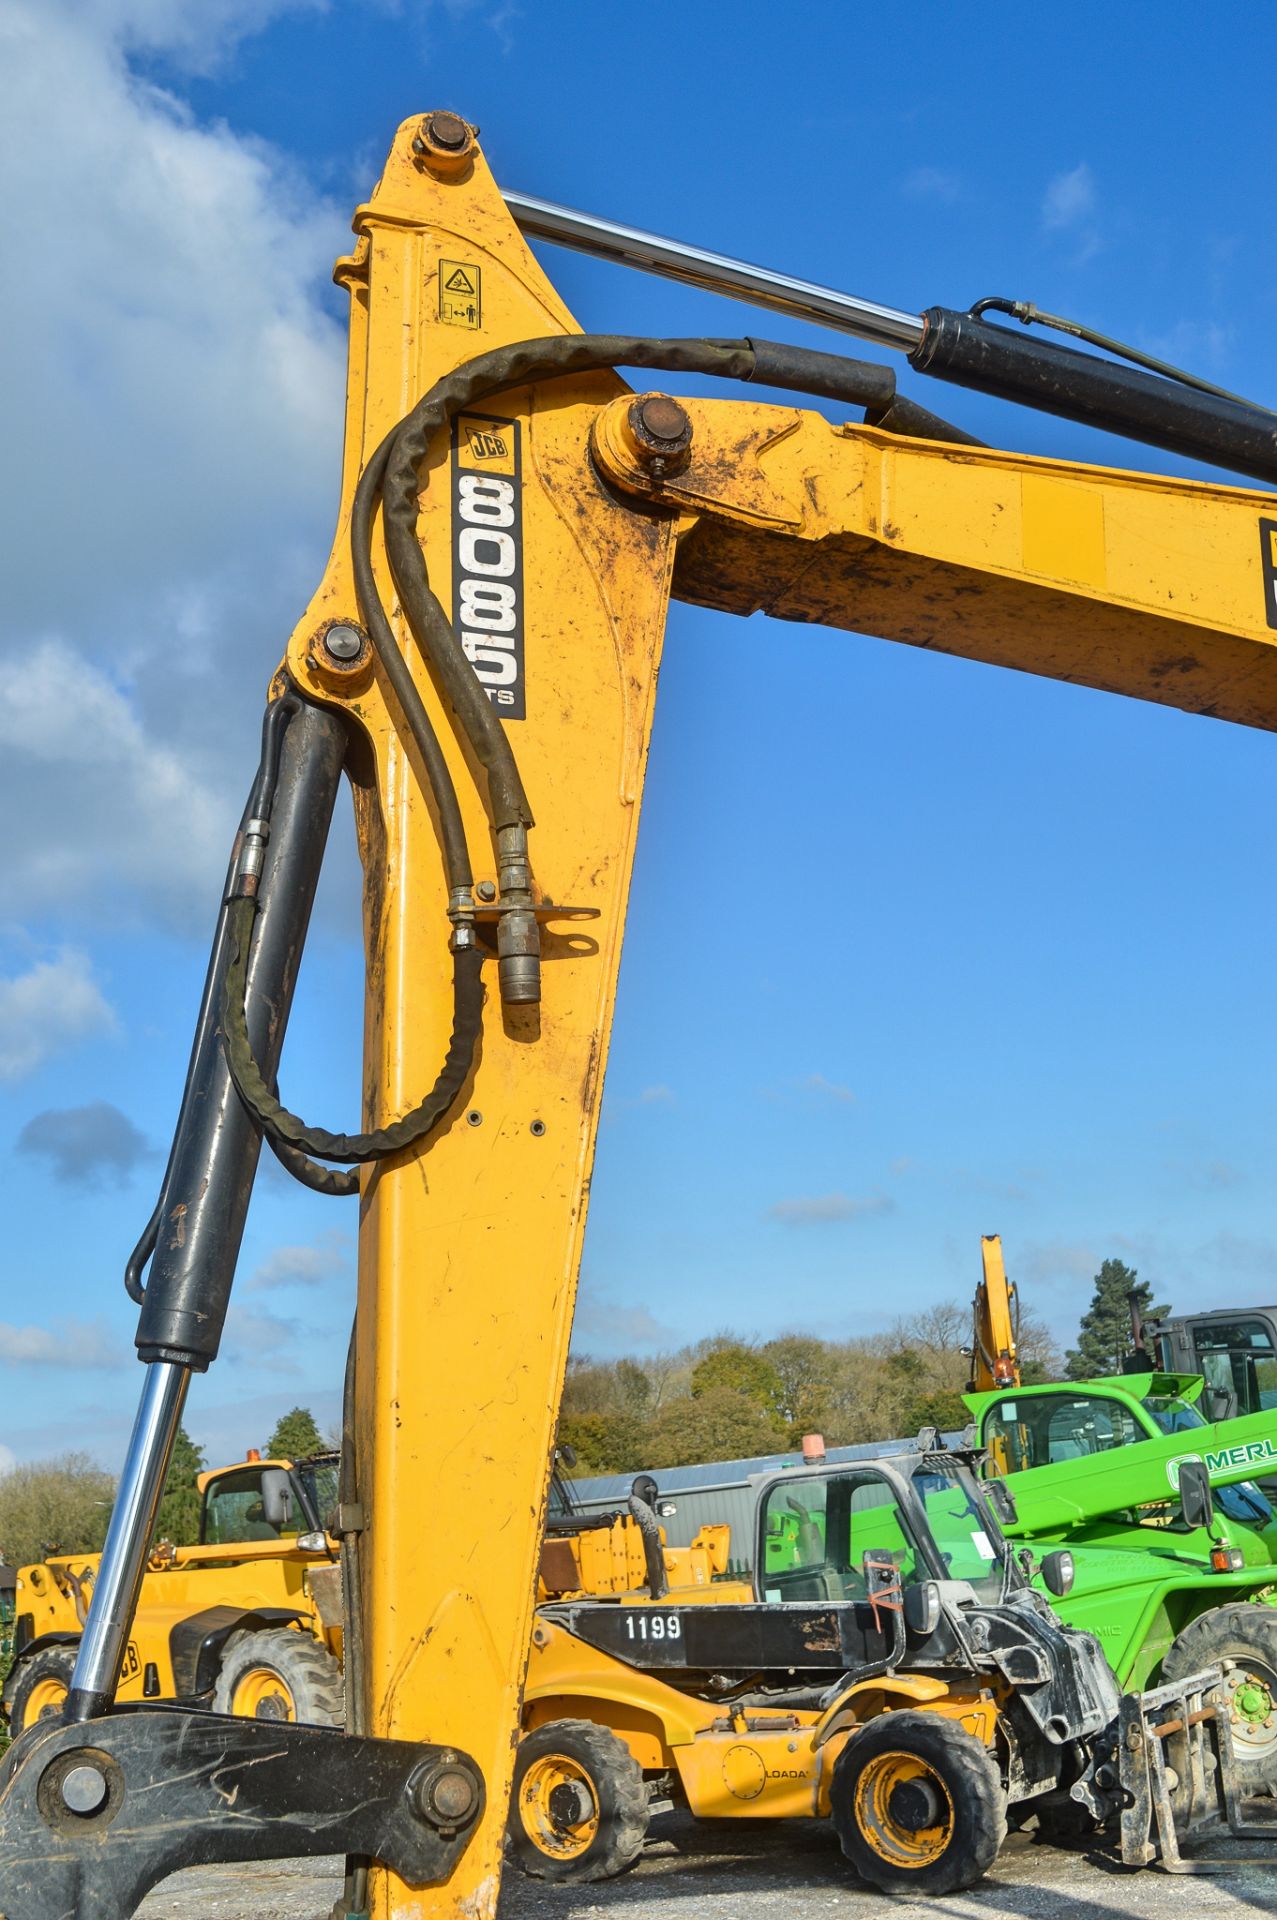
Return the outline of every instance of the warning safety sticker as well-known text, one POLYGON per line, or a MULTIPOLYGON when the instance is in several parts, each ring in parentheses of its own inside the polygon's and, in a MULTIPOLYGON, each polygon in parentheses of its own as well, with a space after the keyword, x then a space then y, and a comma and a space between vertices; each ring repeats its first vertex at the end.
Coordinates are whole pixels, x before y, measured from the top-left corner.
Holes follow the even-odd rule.
POLYGON ((475 329, 480 329, 482 317, 481 294, 481 269, 472 263, 441 259, 439 266, 439 318, 445 324, 475 329))

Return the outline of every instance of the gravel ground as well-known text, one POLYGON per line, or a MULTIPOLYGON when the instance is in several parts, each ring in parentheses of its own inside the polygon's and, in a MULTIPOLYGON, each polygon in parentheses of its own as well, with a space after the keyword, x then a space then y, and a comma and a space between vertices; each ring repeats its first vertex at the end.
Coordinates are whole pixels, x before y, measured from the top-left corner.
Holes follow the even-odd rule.
MULTIPOLYGON (((883 1914, 883 1897, 854 1880, 829 1830, 804 1823, 696 1822, 675 1813, 655 1820, 648 1845, 636 1869, 617 1881, 571 1890, 533 1883, 512 1867, 506 1874, 499 1906, 500 1920, 578 1920, 605 1912, 645 1920, 806 1920, 837 1913, 849 1920, 883 1914)), ((1272 1844, 1224 1841, 1212 1849, 1230 1856, 1229 1870, 1187 1881, 1153 1870, 1127 1871, 1093 1849, 1065 1852, 1039 1845, 1028 1834, 1012 1834, 992 1873, 976 1890, 935 1901, 892 1901, 891 1920, 1016 1920, 1163 1920, 1167 1912, 1210 1916, 1210 1920, 1240 1920, 1277 1911, 1277 1829, 1272 1844)), ((151 1895, 139 1911, 142 1920, 324 1920, 341 1887, 339 1862, 286 1862, 267 1867, 198 1870, 176 1876, 151 1895)))

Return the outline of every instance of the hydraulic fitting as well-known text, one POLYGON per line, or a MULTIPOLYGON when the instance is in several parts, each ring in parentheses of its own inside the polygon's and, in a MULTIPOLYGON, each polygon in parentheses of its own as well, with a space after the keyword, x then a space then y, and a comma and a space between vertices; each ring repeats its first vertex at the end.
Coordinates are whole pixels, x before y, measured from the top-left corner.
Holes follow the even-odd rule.
POLYGON ((526 827, 516 825, 498 830, 498 878, 501 906, 497 928, 498 981, 501 1000, 508 1005, 538 1004, 541 997, 540 931, 533 899, 526 827))

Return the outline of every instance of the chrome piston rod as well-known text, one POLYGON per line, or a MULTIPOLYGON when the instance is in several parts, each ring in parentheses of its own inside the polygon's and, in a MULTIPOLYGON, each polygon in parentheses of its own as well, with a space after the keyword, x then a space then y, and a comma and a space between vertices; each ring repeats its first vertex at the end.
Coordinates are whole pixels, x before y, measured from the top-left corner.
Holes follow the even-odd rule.
POLYGON ((76 1721, 90 1718, 111 1704, 119 1674, 189 1381, 188 1368, 162 1360, 146 1367, 145 1381, 76 1664, 67 1707, 67 1717, 76 1721))
POLYGON ((503 194, 508 210, 525 235, 734 298, 847 333, 878 345, 907 353, 918 347, 924 332, 923 318, 768 269, 514 192, 503 194))

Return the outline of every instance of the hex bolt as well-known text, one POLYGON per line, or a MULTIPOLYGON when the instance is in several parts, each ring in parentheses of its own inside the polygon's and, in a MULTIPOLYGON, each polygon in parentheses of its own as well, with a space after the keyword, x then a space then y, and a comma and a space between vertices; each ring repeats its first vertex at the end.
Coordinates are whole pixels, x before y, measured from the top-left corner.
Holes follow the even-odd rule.
POLYGON ((485 880, 477 883, 475 890, 477 898, 484 903, 491 903, 495 901, 497 896, 497 889, 494 882, 485 880))
POLYGON ((640 397, 631 406, 628 413, 628 424, 638 458, 656 477, 681 472, 689 464, 692 435, 692 422, 679 402, 670 396, 657 393, 640 397))
POLYGON ((347 624, 335 624, 326 631, 323 637, 323 647, 332 660, 345 664, 357 659, 363 650, 364 638, 358 627, 347 624))
POLYGON ((93 1815, 100 1811, 108 1796, 107 1782, 101 1771, 94 1765, 83 1763, 71 1768, 62 1780, 61 1795, 65 1806, 72 1812, 85 1817, 93 1815))

